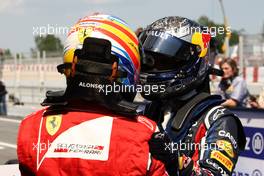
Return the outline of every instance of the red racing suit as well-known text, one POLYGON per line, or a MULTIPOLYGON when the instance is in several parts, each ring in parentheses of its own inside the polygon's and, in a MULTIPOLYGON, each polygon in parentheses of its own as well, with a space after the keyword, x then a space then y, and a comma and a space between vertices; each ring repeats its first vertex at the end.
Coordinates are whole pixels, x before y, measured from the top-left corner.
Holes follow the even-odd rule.
POLYGON ((86 107, 68 107, 56 109, 48 108, 38 111, 26 117, 21 123, 18 135, 17 154, 18 154, 19 166, 22 176, 36 175, 47 176, 85 175, 86 176, 116 176, 120 175, 139 176, 143 175, 160 176, 167 175, 164 164, 150 156, 148 142, 152 135, 156 129, 156 124, 143 116, 138 116, 134 118, 127 118, 108 112, 105 108, 94 106, 86 107))

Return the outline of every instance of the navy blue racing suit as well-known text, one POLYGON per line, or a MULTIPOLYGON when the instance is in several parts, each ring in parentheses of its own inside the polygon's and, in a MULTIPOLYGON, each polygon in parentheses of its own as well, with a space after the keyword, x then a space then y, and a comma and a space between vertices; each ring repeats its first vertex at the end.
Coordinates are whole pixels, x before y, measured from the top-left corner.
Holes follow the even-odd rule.
MULTIPOLYGON (((167 163, 164 161, 167 165, 167 169, 170 175, 198 176, 219 175, 232 175, 232 172, 236 164, 240 151, 244 149, 245 139, 244 131, 239 118, 227 109, 221 106, 222 101, 220 96, 210 96, 191 107, 185 107, 185 111, 178 110, 173 109, 170 105, 166 106, 161 106, 161 109, 155 108, 158 113, 153 115, 153 107, 152 110, 152 115, 147 115, 154 117, 155 120, 159 122, 160 128, 165 130, 167 135, 172 139, 173 143, 165 143, 164 147, 160 149, 169 151, 170 155, 178 156, 176 162, 167 163), (176 129, 173 127, 174 119, 182 116, 186 116, 186 117, 180 129, 176 129), (181 114, 176 114, 180 112, 181 114)), ((153 148, 154 152, 153 154, 155 157, 155 138, 150 145, 150 149, 153 148)), ((148 113, 149 108, 146 113, 148 113)))

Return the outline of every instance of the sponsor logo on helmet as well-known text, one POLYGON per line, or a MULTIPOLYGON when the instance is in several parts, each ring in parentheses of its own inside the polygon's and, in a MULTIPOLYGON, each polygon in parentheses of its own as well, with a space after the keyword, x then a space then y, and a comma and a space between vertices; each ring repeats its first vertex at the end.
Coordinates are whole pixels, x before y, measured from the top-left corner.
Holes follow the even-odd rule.
POLYGON ((199 57, 203 57, 206 56, 207 52, 207 51, 211 37, 210 34, 205 33, 195 32, 194 34, 193 32, 192 38, 192 42, 190 43, 200 46, 201 52, 199 56, 199 57))
POLYGON ((160 31, 147 31, 146 34, 149 35, 150 35, 162 38, 163 39, 168 39, 169 36, 171 36, 167 33, 160 31))
POLYGON ((87 27, 83 28, 85 27, 83 27, 79 29, 78 33, 78 37, 80 42, 83 43, 84 39, 87 37, 91 36, 92 32, 94 31, 94 27, 89 27, 91 26, 87 27))
POLYGON ((202 39, 204 46, 204 48, 208 48, 210 40, 211 40, 211 35, 208 33, 202 33, 202 39))
POLYGON ((47 116, 46 121, 46 129, 49 135, 50 133, 51 137, 53 135, 58 131, 61 125, 62 119, 62 115, 49 115, 51 116, 47 116))

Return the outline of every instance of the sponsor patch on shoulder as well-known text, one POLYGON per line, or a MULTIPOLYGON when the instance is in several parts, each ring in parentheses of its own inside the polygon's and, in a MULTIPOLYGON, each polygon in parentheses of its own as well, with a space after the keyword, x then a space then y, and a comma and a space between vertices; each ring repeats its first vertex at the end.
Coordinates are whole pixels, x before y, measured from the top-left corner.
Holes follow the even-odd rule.
POLYGON ((225 140, 217 140, 216 143, 218 147, 226 152, 229 156, 233 158, 234 157, 234 153, 233 148, 231 143, 225 140))
POLYGON ((62 116, 61 114, 59 115, 51 115, 46 117, 46 129, 49 135, 53 136, 59 129, 61 125, 62 120, 62 116))
POLYGON ((220 163, 225 167, 231 172, 233 167, 233 162, 227 157, 219 151, 213 150, 211 153, 210 158, 213 159, 214 159, 220 163))

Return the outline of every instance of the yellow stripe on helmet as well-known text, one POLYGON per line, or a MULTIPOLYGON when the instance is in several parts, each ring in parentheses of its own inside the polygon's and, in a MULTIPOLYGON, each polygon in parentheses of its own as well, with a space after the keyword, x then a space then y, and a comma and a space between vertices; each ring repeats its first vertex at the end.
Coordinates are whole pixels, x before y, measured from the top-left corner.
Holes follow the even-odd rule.
POLYGON ((132 51, 138 59, 140 59, 138 47, 136 43, 132 41, 129 37, 119 30, 115 28, 110 25, 106 24, 103 24, 99 27, 110 32, 117 36, 126 43, 128 44, 128 46, 132 51))

